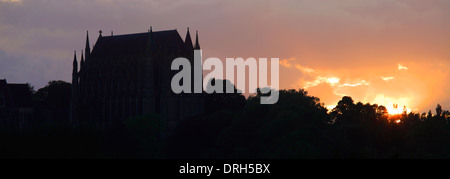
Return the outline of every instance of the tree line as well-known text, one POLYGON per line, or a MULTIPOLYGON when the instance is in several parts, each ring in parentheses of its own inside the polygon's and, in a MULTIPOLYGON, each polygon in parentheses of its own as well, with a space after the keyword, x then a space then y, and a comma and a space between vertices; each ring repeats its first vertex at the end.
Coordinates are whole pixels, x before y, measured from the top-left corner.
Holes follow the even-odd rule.
MULTIPOLYGON (((280 90, 278 103, 271 105, 260 105, 261 92, 247 98, 240 94, 206 94, 206 113, 182 121, 169 137, 161 137, 159 126, 165 121, 157 114, 150 114, 127 119, 117 128, 101 131, 90 126, 79 126, 75 128, 63 123, 47 123, 28 128, 20 132, 0 131, 0 157, 5 158, 49 157, 60 158, 223 158, 241 159, 246 158, 285 158, 289 159, 304 158, 450 158, 450 138, 449 111, 437 105, 434 113, 404 113, 396 115, 389 115, 386 108, 381 105, 357 102, 348 96, 343 97, 332 111, 325 108, 319 98, 309 95, 306 90, 280 90)), ((63 82, 50 82, 47 86, 33 93, 34 98, 43 113, 35 115, 45 120, 45 110, 62 110, 69 105, 70 95, 70 84, 63 82)), ((67 120, 62 111, 60 115, 53 115, 51 121, 67 120)), ((216 82, 230 83, 225 80, 214 80, 216 82)))

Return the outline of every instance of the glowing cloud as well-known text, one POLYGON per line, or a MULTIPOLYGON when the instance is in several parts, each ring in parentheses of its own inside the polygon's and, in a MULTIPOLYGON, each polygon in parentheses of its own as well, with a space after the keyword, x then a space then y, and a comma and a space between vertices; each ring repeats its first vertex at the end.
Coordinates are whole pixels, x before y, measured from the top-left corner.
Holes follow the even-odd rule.
POLYGON ((298 64, 296 64, 295 67, 299 70, 304 73, 314 73, 315 71, 316 70, 306 67, 302 66, 298 64))
POLYGON ((335 86, 336 84, 340 82, 340 79, 336 77, 325 77, 319 76, 313 81, 307 81, 304 86, 303 88, 305 89, 316 86, 323 83, 327 83, 331 85, 331 86, 335 86))
POLYGON ((332 78, 328 78, 327 81, 328 83, 333 84, 339 83, 340 79, 336 77, 330 77, 332 78))
POLYGON ((294 58, 290 58, 288 59, 283 59, 279 61, 280 64, 285 67, 290 68, 292 66, 291 63, 291 62, 295 60, 294 58))
POLYGON ((22 0, 0 0, 0 2, 14 3, 22 3, 22 0))
POLYGON ((388 77, 384 77, 382 76, 381 78, 382 80, 387 81, 395 79, 396 78, 392 76, 388 77))
POLYGON ((408 68, 407 67, 400 64, 398 64, 398 70, 408 70, 408 68))
POLYGON ((361 81, 361 82, 353 84, 346 83, 339 86, 340 87, 346 87, 344 86, 354 87, 364 85, 369 85, 369 83, 364 80, 361 81))

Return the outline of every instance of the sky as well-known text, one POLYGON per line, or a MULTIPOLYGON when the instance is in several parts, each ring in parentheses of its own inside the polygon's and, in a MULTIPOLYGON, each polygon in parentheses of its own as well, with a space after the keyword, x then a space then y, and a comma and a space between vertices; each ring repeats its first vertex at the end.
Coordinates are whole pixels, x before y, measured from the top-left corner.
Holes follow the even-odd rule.
POLYGON ((242 1, 238 0, 221 1, 217 0, 126 0, 0 0, 0 79, 6 79, 11 83, 29 83, 37 89, 45 86, 49 80, 58 80, 71 81, 73 50, 80 52, 84 47, 86 31, 89 31, 91 48, 101 30, 106 34, 122 34, 146 32, 151 25, 154 31, 176 29, 184 39, 188 26, 192 32, 197 29, 204 57, 233 58, 237 57, 280 58, 280 89, 305 89, 312 95, 319 97, 326 106, 332 107, 344 96, 349 95, 356 101, 381 104, 387 106, 398 104, 417 112, 425 112, 439 104, 445 109, 450 109, 450 1, 446 0, 282 0, 275 1, 257 0, 242 1))

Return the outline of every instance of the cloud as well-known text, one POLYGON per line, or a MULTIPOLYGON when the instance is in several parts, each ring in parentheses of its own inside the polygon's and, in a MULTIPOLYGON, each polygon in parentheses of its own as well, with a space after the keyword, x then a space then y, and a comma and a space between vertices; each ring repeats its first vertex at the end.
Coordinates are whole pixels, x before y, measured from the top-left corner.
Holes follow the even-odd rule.
POLYGON ((13 3, 22 3, 22 0, 1 0, 0 2, 13 3))
POLYGON ((308 88, 308 90, 307 90, 309 95, 312 95, 320 98, 320 102, 325 104, 327 106, 331 106, 336 105, 338 101, 343 97, 335 93, 335 87, 332 86, 328 83, 321 83, 321 84, 308 88))
POLYGON ((346 87, 346 86, 350 87, 354 87, 364 85, 371 85, 369 83, 364 80, 361 80, 363 81, 356 83, 352 84, 346 83, 338 86, 341 87, 346 87))
POLYGON ((408 68, 407 67, 400 64, 398 64, 398 70, 408 70, 408 68))
POLYGON ((327 81, 328 83, 333 85, 339 83, 340 79, 336 77, 329 77, 331 78, 327 78, 327 81))
POLYGON ((304 89, 308 89, 308 88, 316 86, 323 83, 327 83, 331 86, 335 86, 338 82, 339 84, 340 79, 336 77, 327 77, 317 76, 314 81, 307 81, 305 82, 303 87, 304 89))
POLYGON ((295 68, 296 68, 302 72, 305 73, 310 74, 316 72, 316 70, 314 70, 314 69, 302 66, 299 64, 295 64, 295 68))
MULTIPOLYGON (((43 86, 36 86, 36 84, 43 85, 45 86, 49 80, 60 80, 71 81, 67 78, 65 76, 60 74, 71 73, 66 70, 70 70, 71 63, 69 60, 65 61, 61 61, 56 59, 51 59, 40 57, 34 57, 32 63, 27 59, 30 57, 24 56, 20 56, 10 55, 0 50, 0 79, 5 79, 11 83, 30 83, 34 86, 36 90, 43 86)), ((72 53, 72 60, 73 58, 73 51, 72 53)))
POLYGON ((291 62, 295 60, 294 58, 290 58, 288 59, 283 59, 279 61, 280 64, 285 67, 290 68, 292 66, 291 63, 291 62))
POLYGON ((391 76, 387 77, 383 77, 382 75, 381 79, 385 81, 387 81, 395 79, 395 77, 391 76))

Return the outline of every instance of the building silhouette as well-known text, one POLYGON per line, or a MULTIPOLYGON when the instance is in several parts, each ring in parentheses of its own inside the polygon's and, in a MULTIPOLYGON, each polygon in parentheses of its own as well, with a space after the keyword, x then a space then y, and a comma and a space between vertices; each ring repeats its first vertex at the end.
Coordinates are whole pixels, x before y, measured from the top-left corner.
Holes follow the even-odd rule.
POLYGON ((86 45, 79 64, 75 51, 73 63, 71 105, 71 122, 76 125, 86 123, 91 124, 103 129, 119 125, 128 118, 150 114, 158 114, 169 132, 177 125, 179 121, 204 112, 204 98, 202 94, 174 94, 171 89, 171 79, 177 72, 170 69, 172 61, 179 57, 188 58, 193 67, 194 49, 200 49, 197 32, 194 46, 188 29, 185 40, 182 39, 177 30, 154 31, 150 28, 148 32, 142 33, 119 35, 103 36, 101 30, 91 52, 89 39, 89 35, 86 36, 86 45))
POLYGON ((5 78, 4 80, 0 80, 0 127, 5 128, 13 129, 22 128, 26 125, 32 123, 33 112, 34 112, 33 108, 33 104, 32 95, 29 86, 26 84, 8 84, 5 78))

